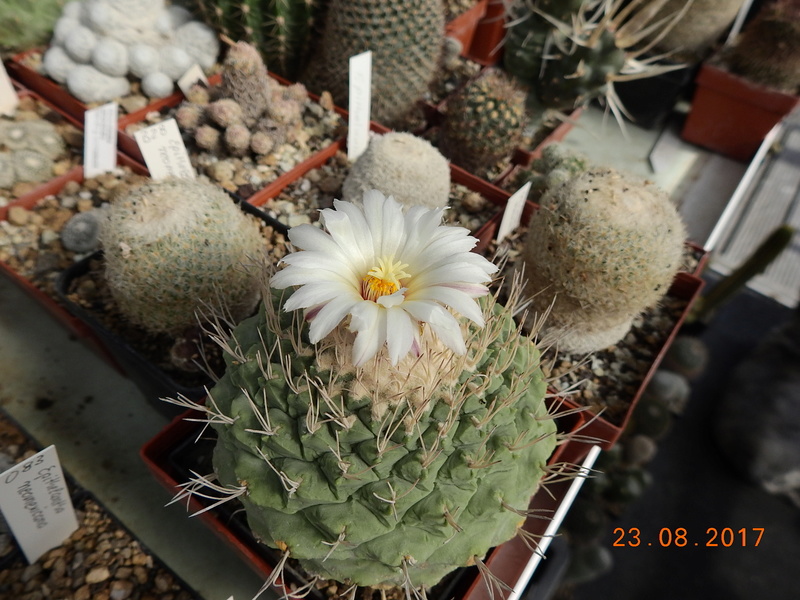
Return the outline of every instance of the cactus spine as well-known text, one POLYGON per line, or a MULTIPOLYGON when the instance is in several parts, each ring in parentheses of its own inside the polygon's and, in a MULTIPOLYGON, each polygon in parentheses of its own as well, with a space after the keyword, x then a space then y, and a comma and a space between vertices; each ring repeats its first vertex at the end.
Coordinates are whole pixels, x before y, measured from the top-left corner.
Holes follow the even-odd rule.
POLYGON ((348 103, 348 61, 350 57, 368 50, 373 51, 372 88, 372 119, 391 126, 406 115, 426 92, 433 76, 444 45, 444 8, 440 0, 407 0, 401 3, 393 0, 331 0, 319 46, 301 80, 314 92, 330 91, 336 104, 346 107, 348 103))
POLYGON ((525 123, 525 94, 509 76, 497 69, 492 69, 460 90, 448 101, 446 118, 441 130, 440 145, 444 154, 454 163, 480 176, 484 174, 499 161, 510 156, 521 140, 525 123))
POLYGON ((260 259, 264 246, 257 223, 242 212, 225 192, 210 183, 181 180, 163 180, 148 183, 121 194, 111 203, 108 218, 101 231, 101 240, 105 253, 107 282, 120 311, 132 322, 152 332, 178 333, 197 324, 196 312, 227 311, 237 321, 253 312, 258 296, 258 276, 247 266, 260 259))
POLYGON ((307 59, 312 40, 313 28, 325 2, 318 0, 245 0, 220 2, 216 0, 193 0, 206 22, 223 34, 236 41, 246 41, 257 47, 264 57, 268 68, 273 72, 293 81, 297 79, 307 59))
POLYGON ((550 329, 564 332, 558 339, 561 350, 573 353, 593 352, 611 346, 624 337, 636 316, 659 301, 667 291, 681 263, 685 231, 681 220, 666 194, 647 183, 639 182, 614 170, 593 168, 549 189, 540 200, 541 209, 532 215, 521 259, 528 283, 525 291, 532 297, 533 312, 543 313, 553 304, 547 323, 550 329))
POLYGON ((587 103, 594 98, 604 97, 617 116, 621 111, 613 86, 614 82, 648 77, 681 67, 652 64, 637 59, 647 51, 671 28, 691 1, 687 0, 682 11, 666 20, 654 23, 653 18, 656 12, 668 0, 656 0, 642 6, 640 2, 624 3, 613 0, 511 0, 508 12, 510 26, 505 46, 504 65, 509 72, 531 88, 531 104, 562 110, 569 110, 587 103))

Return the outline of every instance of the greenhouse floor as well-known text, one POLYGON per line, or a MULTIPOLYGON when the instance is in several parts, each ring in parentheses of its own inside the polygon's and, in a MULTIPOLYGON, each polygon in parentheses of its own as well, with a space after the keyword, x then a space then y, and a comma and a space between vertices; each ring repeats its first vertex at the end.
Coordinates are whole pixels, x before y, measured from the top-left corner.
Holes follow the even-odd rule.
MULTIPOLYGON (((92 492, 159 557, 207 600, 251 599, 262 581, 199 521, 188 518, 184 506, 164 507, 170 495, 157 483, 138 456, 139 448, 169 421, 163 413, 146 402, 136 387, 83 345, 12 284, 0 278, 0 405, 43 445, 56 444, 61 461, 77 481, 92 492)), ((800 512, 785 500, 771 496, 739 478, 718 454, 708 434, 708 423, 731 367, 766 331, 786 318, 790 309, 749 291, 715 321, 705 334, 713 355, 706 376, 695 384, 689 407, 660 448, 652 468, 655 483, 613 526, 636 527, 651 535, 666 527, 681 527, 703 536, 708 528, 765 527, 763 543, 757 548, 614 548, 615 570, 574 592, 577 600, 601 599, 680 598, 797 598, 796 570, 800 556, 800 512)), ((747 167, 682 143, 670 128, 663 135, 629 126, 626 140, 612 121, 602 127, 602 112, 591 108, 565 141, 597 160, 651 177, 680 204, 693 240, 703 244, 747 167)))

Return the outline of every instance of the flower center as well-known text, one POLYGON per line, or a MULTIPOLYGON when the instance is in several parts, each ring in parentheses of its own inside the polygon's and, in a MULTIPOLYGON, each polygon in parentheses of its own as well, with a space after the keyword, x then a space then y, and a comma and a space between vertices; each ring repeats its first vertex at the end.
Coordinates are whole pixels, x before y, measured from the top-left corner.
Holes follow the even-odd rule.
POLYGON ((361 287, 361 294, 364 299, 376 302, 379 297, 393 294, 399 290, 402 286, 400 280, 411 276, 405 270, 409 265, 394 260, 393 258, 389 259, 380 258, 378 262, 378 266, 373 267, 362 280, 361 287))

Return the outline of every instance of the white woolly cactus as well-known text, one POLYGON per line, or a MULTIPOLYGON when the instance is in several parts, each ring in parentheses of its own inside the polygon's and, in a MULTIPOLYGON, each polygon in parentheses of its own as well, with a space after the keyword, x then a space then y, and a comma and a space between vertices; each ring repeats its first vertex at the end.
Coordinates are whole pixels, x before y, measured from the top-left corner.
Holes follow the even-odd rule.
POLYGON ((511 308, 497 305, 486 285, 497 267, 471 249, 476 242, 465 229, 440 225, 444 208, 405 207, 371 189, 358 205, 338 200, 320 216, 326 232, 312 225, 299 225, 288 232, 294 246, 303 249, 284 258, 285 267, 273 275, 259 314, 239 324, 225 344, 227 370, 202 407, 219 438, 214 453, 214 475, 197 477, 178 498, 197 493, 241 500, 256 537, 284 555, 269 582, 278 579, 287 558, 296 559, 309 574, 353 585, 381 588, 401 587, 409 600, 458 567, 476 565, 486 574, 483 557, 490 548, 525 532, 521 527, 557 440, 555 424, 544 403, 546 386, 536 345, 513 322, 511 308), (288 299, 275 289, 294 288, 288 299), (303 310, 304 319, 289 312, 303 310))
POLYGON ((166 5, 164 0, 74 0, 65 5, 61 18, 56 24, 50 46, 43 56, 42 68, 45 74, 66 85, 71 94, 86 103, 110 101, 130 92, 130 77, 143 79, 143 92, 151 97, 162 97, 173 93, 175 83, 195 62, 206 71, 216 62, 220 47, 215 32, 202 23, 191 20, 191 15, 185 8, 166 5))
POLYGON ((541 208, 531 217, 524 250, 520 258, 528 282, 526 291, 532 298, 533 310, 542 314, 552 306, 546 326, 559 331, 559 349, 573 353, 593 352, 615 344, 628 332, 635 317, 658 302, 667 291, 680 266, 686 234, 682 221, 667 195, 650 183, 642 182, 611 169, 594 168, 584 171, 550 188, 540 200, 541 208))
POLYGON ((147 183, 114 198, 101 231, 101 241, 105 255, 107 283, 120 310, 131 321, 153 332, 178 333, 197 324, 196 313, 215 309, 228 311, 236 321, 250 314, 257 303, 259 277, 248 265, 257 264, 264 251, 264 244, 256 221, 242 212, 223 190, 205 181, 163 180, 147 183))
POLYGON ((377 189, 406 206, 425 206, 431 208, 439 208, 448 205, 450 189, 450 169, 447 159, 428 141, 408 133, 393 132, 373 137, 368 147, 352 166, 343 184, 343 200, 359 203, 365 191, 377 189))

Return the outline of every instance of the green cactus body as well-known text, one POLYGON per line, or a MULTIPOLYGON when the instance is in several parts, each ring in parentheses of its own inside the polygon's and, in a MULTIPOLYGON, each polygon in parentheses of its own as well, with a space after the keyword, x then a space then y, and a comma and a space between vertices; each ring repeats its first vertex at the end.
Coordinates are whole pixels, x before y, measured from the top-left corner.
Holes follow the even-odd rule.
POLYGON ((348 103, 348 74, 350 57, 368 50, 372 51, 372 119, 390 125, 403 118, 425 94, 434 75, 444 44, 444 8, 441 0, 408 0, 401 2, 390 0, 331 0, 320 44, 301 80, 314 92, 330 91, 337 105, 346 107, 348 103))
POLYGON ((343 199, 352 202, 359 202, 365 192, 371 189, 377 189, 406 206, 424 206, 435 208, 447 206, 450 192, 450 169, 447 160, 430 142, 408 133, 400 132, 392 132, 372 138, 367 149, 352 166, 343 184, 343 199))
POLYGON ((14 53, 29 50, 39 46, 46 45, 51 35, 55 24, 61 13, 65 0, 38 0, 34 3, 27 0, 4 0, 0 5, 0 49, 14 53))
POLYGON ((504 65, 507 71, 532 89, 529 101, 532 105, 561 110, 570 110, 586 104, 594 98, 604 97, 617 109, 613 82, 643 78, 681 67, 650 65, 636 59, 646 48, 644 38, 658 36, 673 25, 672 18, 654 22, 656 3, 625 3, 608 0, 570 0, 566 3, 555 0, 512 0, 508 12, 509 29, 505 44, 504 65))
POLYGON ((443 152, 453 162, 469 171, 481 176, 501 160, 510 156, 521 140, 525 123, 525 93, 502 70, 492 69, 470 83, 448 100, 446 118, 441 129, 440 144, 443 152))
POLYGON ((196 312, 207 314, 211 310, 226 310, 237 320, 249 315, 256 306, 259 277, 247 266, 256 262, 263 253, 264 244, 256 221, 242 212, 225 192, 209 183, 183 180, 163 180, 150 182, 118 196, 113 201, 101 233, 105 256, 107 282, 120 311, 132 322, 154 332, 178 333, 197 324, 196 312))
POLYGON ((290 80, 296 80, 305 61, 311 46, 313 27, 322 3, 317 0, 194 0, 205 21, 223 34, 236 41, 246 41, 256 46, 263 55, 270 70, 290 80))
POLYGON ((580 353, 592 352, 613 345, 627 333, 634 318, 647 308, 657 303, 667 291, 681 263, 685 231, 679 216, 666 194, 649 184, 637 181, 610 169, 590 169, 549 189, 540 200, 541 208, 531 218, 524 250, 520 258, 528 281, 526 291, 532 298, 532 312, 544 313, 553 304, 547 322, 547 327, 562 332, 558 337, 559 348, 567 352, 580 353))
POLYGON ((215 469, 222 485, 247 488, 241 496, 252 530, 265 544, 286 552, 312 574, 364 586, 433 585, 452 569, 473 564, 492 547, 513 537, 524 519, 516 510, 527 508, 555 444, 555 426, 543 402, 546 387, 536 346, 520 332, 505 308, 484 304, 487 325, 481 330, 464 324, 468 353, 457 357, 427 332, 423 337, 421 358, 408 356, 394 367, 379 356, 373 366, 355 369, 349 358, 353 335, 342 324, 329 341, 314 347, 297 330, 296 316, 278 311, 283 299, 275 291, 257 315, 241 323, 232 333, 236 357, 228 357, 226 374, 209 394, 224 418, 214 419, 218 440, 214 456, 215 469))

